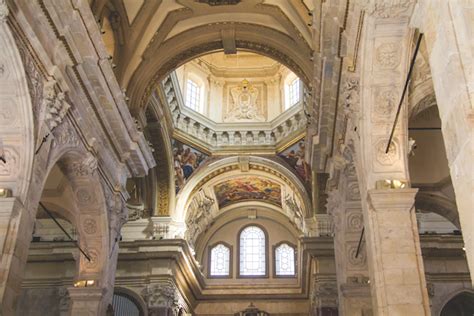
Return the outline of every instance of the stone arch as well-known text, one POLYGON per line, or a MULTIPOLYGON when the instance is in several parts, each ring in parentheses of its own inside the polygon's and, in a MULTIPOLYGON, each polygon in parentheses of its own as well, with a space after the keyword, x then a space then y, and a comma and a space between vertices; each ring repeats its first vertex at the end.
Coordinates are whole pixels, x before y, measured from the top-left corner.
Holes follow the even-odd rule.
MULTIPOLYGON (((154 88, 171 71, 190 60, 205 54, 223 50, 221 31, 229 28, 229 23, 217 23, 194 28, 179 34, 159 44, 152 42, 143 55, 143 60, 131 78, 127 90, 131 99, 131 104, 135 104, 139 107, 137 111, 145 107, 154 88), (190 38, 194 40, 186 40, 190 38)), ((310 86, 313 68, 311 60, 312 52, 310 46, 303 49, 293 49, 300 46, 291 37, 273 29, 252 24, 244 23, 231 23, 235 30, 235 42, 237 49, 258 53, 274 59, 288 67, 298 75, 306 85, 310 86), (288 43, 294 43, 293 47, 288 43)))
POLYGON ((1 308, 0 313, 13 314, 13 310, 19 290, 18 277, 22 272, 22 266, 14 263, 25 244, 29 244, 29 240, 18 241, 20 225, 23 219, 29 217, 24 215, 30 188, 30 180, 32 175, 34 146, 34 129, 32 101, 30 97, 26 75, 19 50, 14 40, 13 34, 7 21, 8 8, 3 1, 0 5, 0 31, 0 78, 0 149, 2 157, 5 161, 0 163, 0 188, 10 190, 12 197, 1 198, 0 209, 2 219, 0 233, 0 251, 2 276, 0 278, 0 294, 1 308))
POLYGON ((447 306, 447 304, 457 297, 461 295, 469 295, 474 302, 474 291, 471 289, 467 289, 463 288, 465 289, 458 289, 455 291, 450 293, 443 297, 442 302, 439 306, 439 310, 437 311, 432 311, 436 314, 434 315, 442 316, 443 309, 447 306))
POLYGON ((460 230, 459 216, 456 205, 453 201, 446 197, 438 194, 432 194, 434 193, 420 191, 416 194, 415 201, 415 205, 416 209, 426 210, 440 215, 445 218, 453 224, 460 230))
POLYGON ((0 55, 0 107, 1 111, 0 120, 0 132, 2 144, 0 144, 0 151, 3 147, 5 162, 0 162, 0 187, 12 190, 12 195, 19 198, 24 204, 27 196, 32 171, 34 147, 34 129, 32 103, 29 93, 25 70, 21 58, 20 53, 5 17, 0 17, 0 45, 2 48, 0 55))
POLYGON ((72 188, 75 207, 74 221, 79 234, 79 243, 86 251, 90 257, 90 262, 82 254, 80 257, 77 277, 82 279, 89 278, 93 278, 101 283, 103 275, 107 268, 109 253, 109 238, 108 215, 104 192, 96 171, 96 159, 92 154, 74 150, 70 150, 59 156, 56 162, 69 181, 72 188))
MULTIPOLYGON (((213 161, 200 167, 188 180, 186 184, 180 191, 177 197, 177 201, 175 212, 172 216, 176 223, 180 223, 182 235, 187 229, 185 222, 192 203, 197 204, 202 201, 204 206, 209 206, 209 210, 205 212, 213 216, 217 213, 214 199, 209 196, 212 185, 231 179, 237 178, 243 176, 256 176, 270 179, 276 183, 282 186, 281 206, 276 206, 272 209, 276 209, 299 227, 300 231, 304 232, 304 219, 313 216, 311 202, 307 192, 303 184, 293 172, 273 160, 266 158, 252 156, 248 157, 249 168, 249 172, 239 172, 240 166, 239 157, 234 156, 213 161), (298 208, 299 214, 288 205, 286 205, 286 197, 285 193, 288 193, 298 208)), ((252 201, 253 204, 272 206, 269 202, 264 202, 252 201)), ((219 209, 219 213, 227 210, 225 209, 233 209, 232 204, 219 209)), ((194 213, 200 211, 193 207, 194 213)), ((244 202, 240 202, 235 205, 240 205, 244 202)), ((210 218, 205 217, 206 221, 210 218)), ((210 195, 214 196, 214 192, 210 195)))
POLYGON ((114 290, 114 294, 116 293, 121 294, 130 298, 131 298, 134 303, 137 304, 142 316, 148 316, 148 311, 146 303, 141 295, 140 295, 133 290, 126 287, 115 287, 114 290))

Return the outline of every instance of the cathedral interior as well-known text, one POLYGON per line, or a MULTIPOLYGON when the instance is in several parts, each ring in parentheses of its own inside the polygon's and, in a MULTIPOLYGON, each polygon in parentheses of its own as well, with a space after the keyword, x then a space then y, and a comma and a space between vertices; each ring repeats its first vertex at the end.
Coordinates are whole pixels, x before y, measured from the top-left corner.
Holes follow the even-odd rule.
POLYGON ((37 316, 92 315, 141 316, 474 316, 474 131, 474 0, 0 0, 0 316, 37 316))

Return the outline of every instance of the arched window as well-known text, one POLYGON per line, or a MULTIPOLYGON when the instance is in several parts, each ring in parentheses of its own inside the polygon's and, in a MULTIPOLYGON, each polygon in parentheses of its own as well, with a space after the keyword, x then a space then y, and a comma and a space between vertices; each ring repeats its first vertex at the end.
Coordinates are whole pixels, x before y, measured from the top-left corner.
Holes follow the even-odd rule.
POLYGON ((209 275, 212 277, 219 277, 230 276, 231 248, 221 243, 211 248, 210 253, 210 264, 209 275))
POLYGON ((282 243, 276 247, 274 252, 275 260, 275 276, 295 276, 295 248, 286 243, 282 243))
POLYGON ((241 231, 239 238, 239 248, 240 253, 239 264, 239 270, 240 276, 267 276, 266 261, 266 239, 265 232, 260 228, 256 226, 249 226, 241 231))
POLYGON ((185 102, 186 106, 196 111, 200 112, 201 110, 201 88, 199 84, 194 81, 190 79, 188 79, 186 85, 186 97, 185 102))
POLYGON ((112 303, 114 315, 121 316, 140 316, 144 314, 139 304, 135 300, 135 299, 128 295, 124 293, 119 293, 115 292, 112 299, 112 303))

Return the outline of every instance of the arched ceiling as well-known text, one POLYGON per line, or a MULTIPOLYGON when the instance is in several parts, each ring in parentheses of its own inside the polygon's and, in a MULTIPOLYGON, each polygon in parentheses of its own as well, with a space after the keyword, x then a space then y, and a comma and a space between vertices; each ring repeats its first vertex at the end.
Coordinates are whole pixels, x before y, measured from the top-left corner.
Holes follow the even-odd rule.
POLYGON ((117 66, 116 73, 122 87, 127 88, 127 93, 130 98, 131 107, 144 106, 154 86, 168 73, 178 66, 191 59, 210 52, 223 50, 228 53, 235 52, 235 49, 257 52, 273 58, 289 67, 308 84, 312 73, 312 63, 310 59, 312 55, 313 43, 310 23, 311 19, 312 1, 250 0, 229 0, 225 1, 199 0, 92 0, 91 8, 98 19, 106 17, 110 20, 116 39, 114 62, 117 66))

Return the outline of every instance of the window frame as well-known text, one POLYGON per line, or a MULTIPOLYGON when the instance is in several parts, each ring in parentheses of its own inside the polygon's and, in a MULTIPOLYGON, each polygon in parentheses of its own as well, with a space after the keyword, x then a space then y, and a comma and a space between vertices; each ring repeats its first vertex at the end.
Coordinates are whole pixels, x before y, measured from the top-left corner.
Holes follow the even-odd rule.
POLYGON ((273 278, 297 278, 298 274, 297 267, 298 269, 298 262, 297 257, 298 259, 297 252, 298 254, 297 249, 298 249, 296 245, 286 240, 283 240, 274 245, 273 246, 273 261, 272 259, 273 267, 273 278), (286 244, 292 248, 293 248, 294 254, 294 274, 292 275, 277 275, 276 270, 276 249, 283 244, 286 244))
POLYGON ((198 113, 204 114, 203 113, 202 104, 203 100, 200 100, 203 98, 202 91, 201 91, 203 87, 201 83, 197 81, 193 78, 189 76, 187 76, 185 83, 184 105, 189 109, 198 113), (190 93, 189 88, 190 84, 195 86, 196 91, 196 95, 194 96, 197 102, 196 103, 196 108, 194 108, 188 105, 188 93, 190 93))
POLYGON ((285 110, 287 110, 291 108, 295 105, 299 103, 301 100, 301 82, 300 78, 296 76, 297 77, 289 81, 287 85, 288 87, 288 103, 289 104, 285 105, 285 110), (292 102, 291 98, 292 96, 296 98, 296 102, 292 102), (297 91, 293 91, 293 89, 295 90, 297 89, 297 91))
POLYGON ((232 279, 233 277, 233 246, 223 241, 219 241, 215 243, 208 246, 207 277, 210 279, 232 279), (211 272, 212 250, 214 248, 221 244, 228 248, 229 250, 229 274, 227 275, 212 275, 211 272))
POLYGON ((258 279, 269 278, 269 240, 267 230, 260 224, 251 223, 246 225, 245 225, 238 231, 237 238, 237 279, 258 279), (265 275, 241 275, 240 266, 240 252, 241 246, 240 241, 242 232, 247 228, 252 226, 256 227, 262 230, 264 234, 265 238, 265 275))

